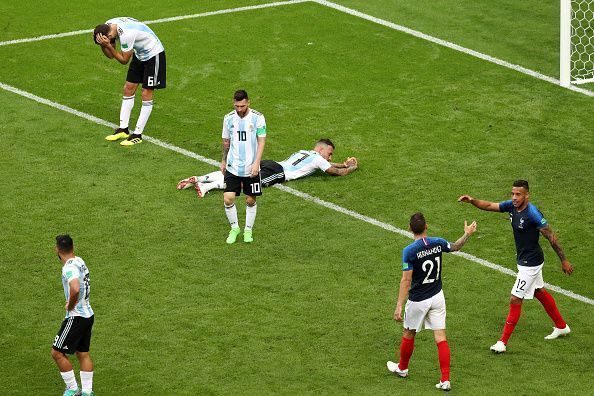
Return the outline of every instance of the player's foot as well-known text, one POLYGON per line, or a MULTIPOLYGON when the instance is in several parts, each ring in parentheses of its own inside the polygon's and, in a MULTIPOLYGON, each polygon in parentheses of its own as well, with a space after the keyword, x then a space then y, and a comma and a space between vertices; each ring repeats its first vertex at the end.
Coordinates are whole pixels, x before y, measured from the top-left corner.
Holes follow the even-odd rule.
POLYGON ((500 340, 490 347, 490 350, 496 353, 502 353, 506 352, 506 345, 500 340))
POLYGON ((451 385, 450 381, 440 381, 439 383, 434 386, 438 389, 440 389, 446 391, 450 391, 451 389, 451 385))
POLYGON ((178 183, 176 188, 179 190, 186 189, 197 183, 196 176, 192 176, 188 178, 182 180, 178 183))
POLYGON ((248 229, 244 230, 244 242, 249 243, 253 242, 253 237, 252 230, 246 230, 248 229))
POLYGON ((94 396, 94 392, 92 391, 90 392, 82 392, 81 396, 94 396))
POLYGON ((195 189, 198 197, 201 198, 206 194, 204 183, 197 182, 194 186, 195 189))
POLYGON ((116 141, 120 139, 124 139, 128 138, 129 134, 129 132, 128 128, 118 128, 114 130, 114 133, 105 137, 105 140, 112 141, 116 141))
POLYGON ((568 325, 566 325, 565 328, 561 329, 554 327, 552 333, 544 337, 544 339, 550 340, 555 339, 561 336, 564 336, 570 333, 571 331, 568 325))
POLYGON ((78 388, 73 390, 66 389, 63 394, 63 396, 80 396, 81 394, 81 390, 78 388))
POLYGON ((390 372, 394 373, 399 376, 404 378, 408 376, 408 369, 402 370, 399 368, 398 364, 391 361, 387 361, 387 367, 390 372))
POLYGON ((227 238, 226 241, 227 244, 232 244, 236 242, 236 240, 240 233, 240 228, 238 227, 236 228, 231 228, 231 229, 227 238))
POLYGON ((142 135, 140 134, 130 134, 127 139, 121 142, 120 145, 125 146, 132 146, 136 144, 142 143, 142 135))

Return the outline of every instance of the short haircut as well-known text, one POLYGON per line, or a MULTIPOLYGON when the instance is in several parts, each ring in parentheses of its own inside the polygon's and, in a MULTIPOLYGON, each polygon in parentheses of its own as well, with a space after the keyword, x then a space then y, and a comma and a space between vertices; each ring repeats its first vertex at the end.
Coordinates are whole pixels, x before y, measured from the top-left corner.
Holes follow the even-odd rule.
POLYGON ((106 36, 107 36, 110 30, 110 26, 107 24, 100 24, 95 27, 93 34, 93 42, 94 40, 95 44, 99 44, 96 40, 97 33, 98 34, 102 34, 106 36))
POLYGON ((316 142, 316 146, 320 145, 324 145, 331 146, 334 150, 335 148, 335 146, 331 140, 326 138, 322 138, 316 142))
POLYGON ((529 191, 529 186, 528 181, 520 179, 519 179, 515 181, 514 180, 513 187, 521 187, 525 189, 527 191, 529 191))
POLYGON ((65 235, 58 235, 56 238, 56 245, 59 251, 65 253, 69 253, 73 251, 73 241, 71 237, 67 234, 63 234, 65 235))
POLYGON ((413 214, 410 219, 410 223, 409 223, 411 231, 416 235, 420 235, 421 234, 425 231, 426 221, 424 216, 423 213, 419 212, 414 214, 413 214))
POLYGON ((248 94, 245 90, 237 90, 234 94, 234 100, 238 102, 244 100, 244 99, 247 100, 249 99, 248 94))

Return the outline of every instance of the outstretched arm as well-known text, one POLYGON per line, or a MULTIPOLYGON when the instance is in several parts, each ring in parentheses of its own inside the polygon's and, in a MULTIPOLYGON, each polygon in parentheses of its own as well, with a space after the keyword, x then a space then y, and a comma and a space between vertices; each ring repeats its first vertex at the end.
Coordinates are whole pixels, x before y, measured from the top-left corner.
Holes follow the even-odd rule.
POLYGON ((402 321, 403 319, 402 311, 403 305, 408 295, 410 289, 412 278, 412 269, 407 271, 403 271, 401 280, 400 285, 398 297, 397 304, 394 314, 394 320, 398 321, 402 321))
POLYGON ((544 237, 548 239, 552 247, 555 251, 561 261, 561 267, 563 272, 569 275, 573 272, 573 267, 567 259, 559 243, 556 235, 548 224, 546 226, 539 229, 539 230, 544 237))
POLYGON ((473 233, 476 231, 477 225, 476 221, 474 221, 469 225, 468 225, 466 220, 465 219, 464 229, 464 233, 451 247, 451 251, 459 251, 464 245, 473 233))
POLYGON ((458 198, 458 202, 469 203, 478 208, 487 211, 500 212, 499 203, 481 200, 476 199, 468 195, 463 195, 458 198))
POLYGON ((327 173, 331 175, 338 176, 343 176, 351 173, 355 171, 358 167, 358 163, 356 157, 350 157, 343 163, 331 163, 332 166, 325 171, 327 173))

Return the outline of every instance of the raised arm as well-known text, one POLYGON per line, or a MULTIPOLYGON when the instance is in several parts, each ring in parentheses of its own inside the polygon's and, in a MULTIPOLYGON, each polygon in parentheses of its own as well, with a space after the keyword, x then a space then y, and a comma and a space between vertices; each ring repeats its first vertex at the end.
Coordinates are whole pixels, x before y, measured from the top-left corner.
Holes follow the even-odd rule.
POLYGON ((561 261, 561 268, 564 273, 571 275, 573 271, 573 267, 567 259, 559 243, 556 235, 548 223, 547 225, 539 229, 542 235, 549 240, 551 246, 555 251, 561 261))
POLYGON ((468 195, 463 195, 458 198, 458 202, 469 203, 478 208, 487 211, 500 212, 499 203, 482 200, 476 199, 468 195))
POLYGON ((394 314, 394 320, 399 321, 403 321, 402 310, 404 303, 407 298, 410 289, 412 278, 413 270, 406 270, 408 271, 403 271, 399 289, 397 304, 394 314))
POLYGON ((476 231, 477 225, 476 221, 474 221, 469 225, 468 225, 466 220, 465 219, 464 229, 464 233, 451 247, 451 251, 459 251, 464 245, 473 233, 476 231))

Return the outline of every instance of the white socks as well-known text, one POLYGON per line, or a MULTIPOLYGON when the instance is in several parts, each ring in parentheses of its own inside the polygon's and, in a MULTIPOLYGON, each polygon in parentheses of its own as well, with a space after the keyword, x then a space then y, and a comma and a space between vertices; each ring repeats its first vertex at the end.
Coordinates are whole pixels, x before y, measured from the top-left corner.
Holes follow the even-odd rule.
POLYGON ((86 393, 90 393, 92 390, 93 374, 92 370, 91 372, 80 371, 80 375, 81 381, 82 392, 86 393))
POLYGON ((135 96, 123 96, 121 108, 120 113, 120 128, 124 129, 129 126, 129 121, 132 109, 133 109, 135 96))
POLYGON ((257 210, 257 205, 255 202, 252 206, 248 205, 246 205, 246 222, 245 229, 250 231, 253 227, 255 221, 257 210))
POLYGON ((152 100, 148 101, 142 101, 142 106, 139 117, 137 121, 136 128, 133 133, 138 135, 142 134, 152 110, 153 106, 153 101, 152 100))
POLYGON ((235 203, 233 205, 229 207, 225 205, 225 210, 228 220, 230 224, 231 228, 239 228, 237 210, 235 203))
POLYGON ((71 370, 67 372, 61 372, 61 375, 65 383, 68 390, 76 390, 78 387, 76 380, 76 378, 73 370, 71 370))

